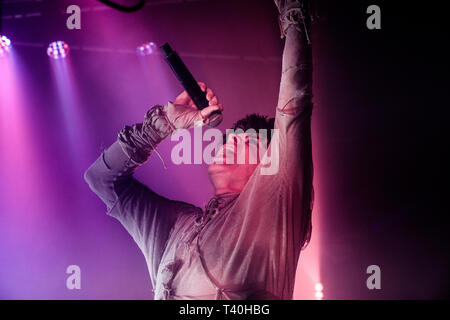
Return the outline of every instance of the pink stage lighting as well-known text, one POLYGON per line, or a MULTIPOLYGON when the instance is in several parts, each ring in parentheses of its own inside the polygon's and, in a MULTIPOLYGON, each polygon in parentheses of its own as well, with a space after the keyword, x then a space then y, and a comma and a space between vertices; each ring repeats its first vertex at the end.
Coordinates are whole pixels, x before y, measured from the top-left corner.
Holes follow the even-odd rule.
POLYGON ((153 42, 146 42, 148 43, 144 43, 139 46, 138 46, 136 50, 138 55, 143 56, 150 55, 156 52, 156 44, 153 42))
POLYGON ((11 41, 5 36, 0 36, 0 57, 4 56, 9 50, 10 52, 11 45, 11 41))
POLYGON ((315 292, 316 290, 315 294, 316 300, 322 300, 324 295, 323 294, 323 285, 320 283, 316 283, 315 286, 315 292))
POLYGON ((69 53, 69 48, 68 44, 63 41, 55 41, 57 42, 52 42, 48 47, 47 52, 48 56, 54 59, 61 59, 66 57, 69 53))

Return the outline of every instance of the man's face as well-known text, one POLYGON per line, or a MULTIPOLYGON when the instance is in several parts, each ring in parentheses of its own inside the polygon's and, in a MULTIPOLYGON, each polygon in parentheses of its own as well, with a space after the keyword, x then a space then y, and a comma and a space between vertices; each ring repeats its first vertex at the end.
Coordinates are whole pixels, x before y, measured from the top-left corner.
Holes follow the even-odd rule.
POLYGON ((209 166, 208 170, 211 179, 217 190, 217 185, 224 186, 231 186, 232 190, 240 192, 260 162, 259 154, 263 154, 267 148, 267 138, 261 137, 256 133, 231 133, 226 136, 224 134, 224 143, 219 149, 214 158, 213 163, 209 166))

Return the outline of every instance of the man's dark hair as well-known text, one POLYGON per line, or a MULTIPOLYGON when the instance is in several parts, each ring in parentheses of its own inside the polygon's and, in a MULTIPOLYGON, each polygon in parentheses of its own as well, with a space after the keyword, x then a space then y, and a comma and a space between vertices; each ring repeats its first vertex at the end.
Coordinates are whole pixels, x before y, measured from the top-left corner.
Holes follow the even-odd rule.
MULTIPOLYGON (((234 124, 232 129, 235 131, 241 128, 244 132, 249 129, 254 129, 257 133, 261 129, 266 129, 267 131, 268 145, 271 139, 272 133, 272 129, 274 129, 274 125, 275 119, 273 118, 269 118, 265 116, 254 113, 245 116, 245 117, 239 120, 234 124)), ((224 137, 225 140, 225 134, 224 137)))

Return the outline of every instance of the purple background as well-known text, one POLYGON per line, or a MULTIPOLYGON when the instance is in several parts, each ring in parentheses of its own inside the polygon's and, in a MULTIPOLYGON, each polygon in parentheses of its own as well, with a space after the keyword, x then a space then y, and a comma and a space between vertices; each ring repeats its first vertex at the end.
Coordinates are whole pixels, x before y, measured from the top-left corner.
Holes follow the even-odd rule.
MULTIPOLYGON (((280 39, 275 6, 270 0, 222 1, 147 1, 147 6, 139 12, 128 14, 115 11, 94 0, 74 1, 3 1, 1 32, 13 41, 13 53, 0 60, 0 299, 152 299, 151 286, 143 255, 119 223, 105 214, 106 207, 89 189, 83 178, 84 171, 115 138, 124 125, 140 122, 149 106, 172 100, 182 89, 160 56, 138 57, 134 49, 143 42, 169 43, 178 51, 197 79, 204 82, 215 91, 225 109, 223 122, 219 128, 223 130, 248 113, 256 112, 273 116, 279 87, 283 43, 280 39), (65 40, 71 47, 70 59, 51 61, 46 54, 46 45, 55 40, 65 40), (67 30, 65 9, 73 3, 82 8, 82 30, 67 30), (80 265, 82 274, 82 290, 66 289, 66 267, 73 264, 80 265), (35 12, 41 13, 34 17, 15 17, 35 12)), ((313 148, 316 198, 313 222, 313 242, 300 258, 294 298, 314 300, 314 282, 323 282, 325 299, 365 299, 434 298, 448 297, 448 220, 441 206, 445 192, 440 179, 443 149, 440 139, 444 118, 440 116, 444 90, 439 67, 445 53, 438 48, 439 35, 438 19, 417 21, 400 4, 398 8, 381 1, 384 22, 382 31, 368 31, 365 25, 367 1, 317 1, 321 18, 313 33, 315 110, 313 116, 313 148), (380 265, 382 273, 382 290, 368 291, 366 268, 371 264, 380 265), (425 110, 433 106, 433 116, 424 121, 425 110), (418 45, 417 40, 426 37, 428 46, 418 45)), ((203 207, 213 193, 205 165, 174 166, 170 161, 170 150, 175 143, 166 140, 158 147, 169 168, 165 170, 156 156, 136 172, 139 179, 159 194, 203 207)), ((415 14, 421 13, 418 8, 409 8, 415 14)))

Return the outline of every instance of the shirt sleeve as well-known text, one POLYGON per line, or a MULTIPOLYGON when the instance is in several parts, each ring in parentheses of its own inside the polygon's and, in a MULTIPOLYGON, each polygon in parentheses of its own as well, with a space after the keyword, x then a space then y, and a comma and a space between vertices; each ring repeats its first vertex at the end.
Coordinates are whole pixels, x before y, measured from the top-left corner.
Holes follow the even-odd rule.
POLYGON ((133 177, 133 173, 137 166, 123 151, 119 143, 115 143, 102 153, 100 157, 91 165, 85 173, 85 179, 91 188, 107 206, 107 214, 117 219, 133 238, 140 248, 148 262, 151 279, 154 287, 158 267, 168 238, 177 218, 181 214, 193 212, 194 206, 181 202, 170 200, 158 195, 133 177))
MULTIPOLYGON (((269 197, 277 197, 271 202, 276 205, 267 204, 265 210, 269 216, 267 223, 273 225, 274 214, 289 224, 283 228, 277 229, 277 232, 287 232, 286 236, 294 240, 294 245, 302 247, 308 243, 311 233, 311 216, 313 197, 313 187, 312 183, 313 173, 311 138, 311 115, 313 107, 312 98, 312 54, 311 47, 307 42, 304 34, 291 27, 287 32, 285 46, 283 54, 282 73, 280 85, 280 90, 274 125, 275 132, 270 144, 266 157, 255 171, 251 179, 250 189, 257 195, 270 193, 269 197), (269 159, 270 171, 264 162, 269 159)), ((255 202, 260 201, 255 196, 255 202)))
POLYGON ((279 298, 288 298, 292 296, 295 276, 299 256, 302 249, 307 242, 311 232, 312 180, 312 169, 310 127, 310 112, 305 112, 294 115, 277 112, 274 129, 278 129, 278 142, 273 136, 266 155, 278 146, 279 151, 278 158, 278 169, 270 174, 263 174, 261 162, 257 167, 239 196, 234 206, 233 213, 227 220, 226 230, 218 233, 226 235, 220 243, 227 260, 222 275, 225 282, 233 285, 241 283, 258 288, 279 298))

